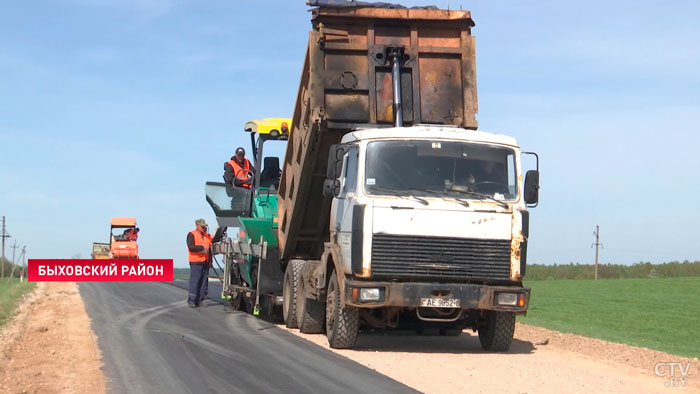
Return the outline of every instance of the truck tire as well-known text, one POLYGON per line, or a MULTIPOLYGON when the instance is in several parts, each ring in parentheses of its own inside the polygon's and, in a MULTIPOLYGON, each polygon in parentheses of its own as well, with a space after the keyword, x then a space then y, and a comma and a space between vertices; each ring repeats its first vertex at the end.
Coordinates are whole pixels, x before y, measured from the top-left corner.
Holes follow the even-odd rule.
POLYGON ((285 271, 283 283, 283 318, 287 328, 298 328, 297 305, 297 299, 301 278, 301 273, 306 263, 304 260, 290 260, 285 271))
POLYGON ((318 300, 311 299, 300 296, 298 300, 297 310, 298 324, 301 333, 315 334, 324 333, 324 324, 326 305, 318 300))
POLYGON ((335 271, 333 271, 328 286, 326 305, 326 332, 330 347, 338 349, 344 349, 351 348, 355 343, 358 335, 359 327, 359 312, 355 307, 346 306, 341 308, 340 287, 335 271))
POLYGON ((297 298, 297 305, 296 309, 297 315, 297 324, 301 333, 314 334, 323 333, 326 307, 323 302, 305 297, 306 292, 305 287, 307 282, 304 280, 304 276, 311 275, 313 270, 319 264, 308 263, 303 271, 301 280, 299 286, 297 298))
POLYGON ((508 350, 512 342, 515 326, 515 315, 511 312, 485 311, 484 316, 486 321, 478 330, 478 334, 482 349, 489 351, 494 351, 499 352, 508 350))

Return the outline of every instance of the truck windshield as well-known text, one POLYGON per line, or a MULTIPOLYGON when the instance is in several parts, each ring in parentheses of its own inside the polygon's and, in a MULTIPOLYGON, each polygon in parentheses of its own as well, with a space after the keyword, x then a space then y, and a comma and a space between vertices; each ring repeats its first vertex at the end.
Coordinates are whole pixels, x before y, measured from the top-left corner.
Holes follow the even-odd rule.
POLYGON ((435 197, 441 195, 457 198, 509 201, 516 200, 518 192, 514 150, 506 147, 456 141, 430 140, 392 140, 390 141, 376 141, 368 143, 364 184, 365 192, 372 195, 392 195, 391 191, 425 197, 435 197))

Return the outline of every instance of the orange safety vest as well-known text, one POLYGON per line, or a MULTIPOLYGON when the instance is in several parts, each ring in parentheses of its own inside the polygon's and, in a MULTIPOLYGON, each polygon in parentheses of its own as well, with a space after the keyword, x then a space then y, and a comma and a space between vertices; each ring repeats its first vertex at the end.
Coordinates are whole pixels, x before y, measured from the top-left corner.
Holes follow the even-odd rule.
MULTIPOLYGON (((251 176, 250 169, 250 164, 249 160, 244 158, 244 166, 242 167, 234 160, 232 159, 228 161, 228 164, 231 165, 234 171, 234 176, 236 179, 243 180, 250 176, 251 176)), ((251 189, 251 184, 242 184, 241 187, 248 188, 246 189, 251 189)))
POLYGON ((212 236, 207 233, 203 235, 197 229, 190 231, 194 238, 194 244, 203 246, 206 251, 196 252, 189 251, 188 256, 189 262, 194 263, 206 263, 208 260, 208 252, 210 247, 212 243, 212 236))
POLYGON ((138 235, 134 229, 129 229, 126 234, 126 239, 129 241, 136 241, 138 236, 138 235))

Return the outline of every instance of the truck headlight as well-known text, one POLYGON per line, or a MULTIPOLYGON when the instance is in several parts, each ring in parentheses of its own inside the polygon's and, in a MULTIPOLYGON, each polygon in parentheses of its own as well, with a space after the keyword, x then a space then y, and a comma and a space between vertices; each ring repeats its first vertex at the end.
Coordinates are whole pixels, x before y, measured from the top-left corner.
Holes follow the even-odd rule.
POLYGON ((515 306, 518 302, 518 294, 516 293, 498 293, 496 299, 496 304, 499 305, 504 305, 515 306))
POLYGON ((379 301, 380 297, 380 289, 376 288, 362 288, 360 289, 359 300, 362 301, 379 301))

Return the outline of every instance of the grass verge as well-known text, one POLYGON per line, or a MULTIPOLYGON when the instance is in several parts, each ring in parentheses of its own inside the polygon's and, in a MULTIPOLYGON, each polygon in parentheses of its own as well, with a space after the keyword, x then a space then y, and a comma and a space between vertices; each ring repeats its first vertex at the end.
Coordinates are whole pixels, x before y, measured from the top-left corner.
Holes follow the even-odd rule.
POLYGON ((641 279, 530 281, 525 285, 532 288, 532 292, 528 316, 519 318, 521 322, 554 330, 626 344, 645 347, 681 356, 700 357, 700 342, 697 337, 696 328, 700 326, 700 277, 641 279))
POLYGON ((0 278, 0 327, 4 326, 10 319, 22 296, 35 288, 36 283, 30 283, 26 281, 20 283, 18 278, 14 278, 9 283, 7 278, 0 278))

